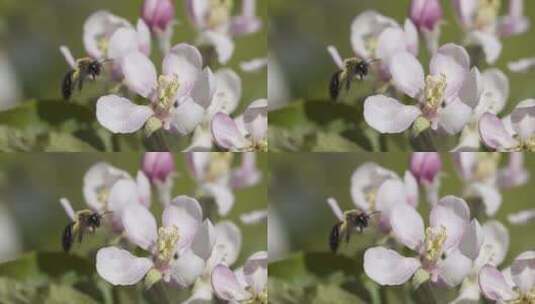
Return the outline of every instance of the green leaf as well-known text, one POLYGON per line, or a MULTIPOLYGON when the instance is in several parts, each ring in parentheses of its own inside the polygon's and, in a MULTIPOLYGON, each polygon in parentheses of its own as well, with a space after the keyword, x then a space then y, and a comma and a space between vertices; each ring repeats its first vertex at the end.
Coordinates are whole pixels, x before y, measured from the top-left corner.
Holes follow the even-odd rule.
POLYGON ((361 111, 356 107, 342 103, 338 103, 327 100, 309 100, 307 101, 298 101, 290 103, 287 107, 270 112, 268 116, 269 124, 289 128, 301 127, 308 124, 313 124, 317 126, 326 126, 335 121, 340 120, 348 124, 358 124, 362 119, 361 111))
POLYGON ((38 290, 36 286, 32 286, 29 284, 24 284, 13 279, 5 278, 0 277, 0 303, 12 303, 25 304, 38 303, 39 297, 38 290))
POLYGON ((45 304, 69 304, 73 303, 80 304, 98 304, 95 300, 88 296, 78 291, 71 287, 63 285, 58 285, 52 284, 49 288, 49 293, 46 299, 45 304))
POLYGON ((343 152, 360 151, 364 150, 356 144, 341 136, 335 133, 330 133, 318 132, 316 135, 315 145, 310 149, 313 152, 343 152))
POLYGON ((0 151, 5 152, 30 151, 35 144, 36 139, 34 135, 29 132, 27 132, 5 126, 0 126, 0 151))
POLYGON ((269 303, 279 304, 302 303, 307 303, 306 296, 305 288, 294 284, 289 284, 289 283, 271 276, 270 274, 268 285, 268 291, 269 303))
POLYGON ((333 299, 336 299, 336 303, 341 304, 352 304, 367 303, 361 299, 357 296, 335 285, 318 285, 316 288, 316 295, 310 303, 317 304, 324 304, 333 303, 333 299))
POLYGON ((96 151, 92 146, 81 140, 69 134, 63 133, 53 132, 48 133, 48 141, 43 149, 47 152, 78 152, 82 151, 87 152, 96 151))
POLYGON ((21 280, 29 279, 34 276, 45 274, 51 277, 59 277, 69 272, 74 272, 80 275, 86 275, 91 276, 94 272, 94 266, 87 260, 80 257, 60 252, 48 252, 38 253, 34 252, 24 255, 16 260, 0 264, 0 276, 4 276, 21 280))

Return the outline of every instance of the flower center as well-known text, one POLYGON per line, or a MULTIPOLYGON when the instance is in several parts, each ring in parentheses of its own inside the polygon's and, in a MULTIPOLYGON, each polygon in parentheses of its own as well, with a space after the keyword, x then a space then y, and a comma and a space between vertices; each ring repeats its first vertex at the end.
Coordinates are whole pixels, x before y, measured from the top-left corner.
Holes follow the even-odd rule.
POLYGON ((535 152, 535 136, 531 136, 529 139, 522 141, 522 143, 520 145, 519 150, 523 151, 534 152, 535 152))
MULTIPOLYGON (((268 296, 267 289, 263 289, 261 293, 257 294, 252 298, 242 302, 244 304, 267 304, 268 302, 268 296)), ((256 293, 250 287, 248 291, 252 294, 256 293)))
POLYGON ((444 99, 444 95, 446 86, 446 74, 441 74, 439 75, 428 75, 425 80, 424 96, 425 100, 424 107, 424 113, 434 115, 442 104, 444 99))
POLYGON ((516 304, 535 304, 535 289, 532 289, 531 291, 525 294, 520 295, 520 297, 516 299, 511 301, 507 301, 507 303, 516 304))
POLYGON ((98 188, 96 192, 97 192, 97 200, 104 206, 108 205, 107 204, 108 198, 109 198, 110 190, 109 188, 103 185, 99 187, 98 188))
POLYGON ((370 207, 370 211, 376 210, 376 204, 377 188, 373 189, 371 189, 371 190, 365 193, 365 198, 368 203, 369 203, 370 207))
POLYGON ((101 52, 103 55, 107 54, 109 45, 109 38, 104 35, 103 35, 98 38, 97 39, 97 47, 101 52))
POLYGON ((171 106, 175 101, 176 94, 180 86, 177 75, 174 74, 170 75, 160 75, 158 79, 158 101, 155 109, 159 112, 167 112, 171 106))
POLYGON ((230 17, 233 6, 233 0, 210 0, 210 11, 208 17, 207 24, 209 28, 215 28, 225 24, 230 20, 230 17))
POLYGON ((378 44, 378 37, 373 35, 371 35, 365 39, 365 48, 369 53, 371 57, 375 57, 378 44))
POLYGON ((220 153, 211 153, 206 176, 207 180, 214 181, 227 174, 230 170, 232 163, 233 158, 233 154, 229 152, 222 152, 220 153))
POLYGON ((477 160, 474 176, 475 179, 479 181, 484 181, 494 176, 498 168, 499 161, 501 157, 499 153, 486 152, 488 153, 477 153, 478 161, 477 160))
POLYGON ((501 5, 501 0, 479 0, 478 8, 476 14, 475 24, 476 28, 480 29, 488 27, 490 25, 494 24, 497 18, 501 5))
POLYGON ((443 251, 443 247, 444 243, 447 238, 447 232, 444 226, 438 227, 430 227, 426 228, 425 235, 425 253, 424 257, 427 262, 435 263, 441 256, 443 251))
POLYGON ((164 263, 168 263, 173 257, 175 253, 176 245, 179 239, 180 239, 179 232, 177 227, 173 225, 168 227, 161 227, 158 229, 157 250, 157 256, 156 254, 157 261, 164 263))

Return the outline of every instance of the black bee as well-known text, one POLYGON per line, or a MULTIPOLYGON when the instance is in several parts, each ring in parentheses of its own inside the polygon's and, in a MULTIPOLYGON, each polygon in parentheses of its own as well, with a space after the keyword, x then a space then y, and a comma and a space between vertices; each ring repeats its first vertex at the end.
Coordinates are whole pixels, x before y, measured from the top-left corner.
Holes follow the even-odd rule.
POLYGON ((343 85, 345 84, 346 92, 350 89, 352 80, 356 77, 361 80, 368 75, 369 69, 370 64, 379 60, 380 59, 374 59, 369 61, 361 60, 357 58, 350 58, 344 60, 344 68, 335 72, 332 76, 330 81, 329 88, 330 97, 334 100, 336 100, 338 96, 343 85))
POLYGON ((372 215, 380 213, 378 211, 367 213, 363 211, 359 210, 351 210, 344 213, 345 219, 335 224, 332 228, 329 237, 329 246, 332 252, 336 253, 339 246, 340 241, 345 238, 347 244, 349 242, 351 234, 355 228, 359 233, 368 227, 370 218, 372 215))
POLYGON ((102 218, 104 214, 100 214, 92 211, 88 209, 77 211, 75 215, 76 219, 68 224, 65 228, 63 232, 62 239, 62 245, 65 252, 69 252, 77 235, 79 242, 82 242, 85 231, 93 232, 100 227, 102 218))
POLYGON ((80 92, 83 87, 84 81, 89 77, 93 80, 101 74, 103 62, 87 57, 76 60, 76 68, 69 70, 65 75, 62 82, 61 89, 64 100, 69 100, 77 84, 80 92))

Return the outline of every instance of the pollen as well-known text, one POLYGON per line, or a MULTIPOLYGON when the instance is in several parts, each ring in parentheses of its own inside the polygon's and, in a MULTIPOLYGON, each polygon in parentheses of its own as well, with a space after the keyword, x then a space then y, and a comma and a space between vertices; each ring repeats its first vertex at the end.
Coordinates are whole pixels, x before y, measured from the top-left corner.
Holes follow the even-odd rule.
POLYGON ((162 111, 167 111, 172 105, 176 96, 176 94, 180 86, 178 78, 176 75, 172 74, 173 75, 160 75, 158 79, 158 109, 162 111))
POLYGON ((225 152, 221 153, 210 153, 210 160, 207 168, 206 177, 209 181, 214 181, 227 174, 230 170, 232 164, 233 158, 233 154, 229 152, 225 152))
POLYGON ((444 95, 446 87, 446 74, 441 74, 439 75, 428 75, 425 80, 425 87, 424 91, 425 97, 424 112, 434 114, 438 109, 441 105, 444 99, 444 95))
POLYGON ((375 36, 371 36, 366 39, 365 40, 365 49, 373 56, 375 56, 378 44, 378 38, 375 36))
POLYGON ((480 29, 488 27, 495 23, 496 20, 501 7, 501 0, 479 0, 478 9, 477 8, 476 19, 475 24, 476 28, 480 29))
POLYGON ((110 192, 108 187, 102 186, 98 188, 96 192, 97 192, 97 199, 101 204, 106 205, 109 197, 110 192))
POLYGON ((370 210, 375 210, 376 206, 376 202, 377 190, 379 189, 373 189, 367 192, 366 191, 365 198, 367 202, 368 202, 370 206, 370 210))
POLYGON ((521 145, 520 150, 526 151, 529 152, 535 152, 535 136, 532 136, 528 139, 523 141, 521 145))
POLYGON ((173 257, 175 253, 176 245, 179 239, 180 239, 179 232, 177 227, 173 225, 169 227, 160 227, 158 231, 157 248, 157 260, 161 262, 169 262, 173 257))
POLYGON ((109 46, 109 39, 104 36, 102 36, 97 39, 97 47, 103 54, 107 54, 109 46))
POLYGON ((443 225, 439 227, 428 227, 425 232, 425 260, 431 262, 436 262, 440 257, 443 251, 443 247, 444 243, 447 238, 447 234, 446 229, 443 225))
POLYGON ((227 23, 230 19, 231 12, 233 7, 233 0, 210 0, 210 12, 208 17, 207 24, 209 28, 216 28, 227 23))

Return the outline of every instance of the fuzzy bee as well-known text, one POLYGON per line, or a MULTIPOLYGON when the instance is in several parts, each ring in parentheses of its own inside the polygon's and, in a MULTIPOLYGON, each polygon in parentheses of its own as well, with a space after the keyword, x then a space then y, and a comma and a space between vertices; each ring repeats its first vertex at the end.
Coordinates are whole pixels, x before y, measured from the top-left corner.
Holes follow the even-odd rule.
POLYGON ((87 57, 85 58, 77 59, 75 65, 76 67, 68 71, 65 75, 62 82, 61 89, 64 100, 69 100, 76 86, 78 86, 78 90, 81 91, 83 87, 85 80, 89 77, 94 80, 100 75, 102 70, 104 61, 100 61, 87 57))
POLYGON ((329 87, 329 91, 331 99, 336 100, 339 95, 341 89, 345 85, 346 92, 350 90, 352 80, 356 77, 361 80, 368 75, 370 64, 374 62, 379 61, 379 59, 373 59, 369 61, 361 60, 357 58, 350 58, 344 60, 343 64, 344 68, 335 72, 332 76, 330 82, 329 87))
POLYGON ((93 232, 100 227, 103 215, 92 211, 88 209, 84 209, 76 212, 75 215, 75 220, 69 223, 65 228, 63 232, 62 239, 62 245, 65 252, 69 252, 75 239, 78 238, 78 242, 82 242, 85 232, 93 232))
POLYGON ((352 210, 344 212, 344 220, 340 221, 333 226, 330 233, 329 238, 329 246, 332 252, 336 253, 340 243, 344 238, 348 244, 351 234, 356 229, 359 233, 368 227, 370 218, 371 216, 380 213, 376 211, 369 213, 363 212, 365 211, 354 209, 356 210, 352 210))

